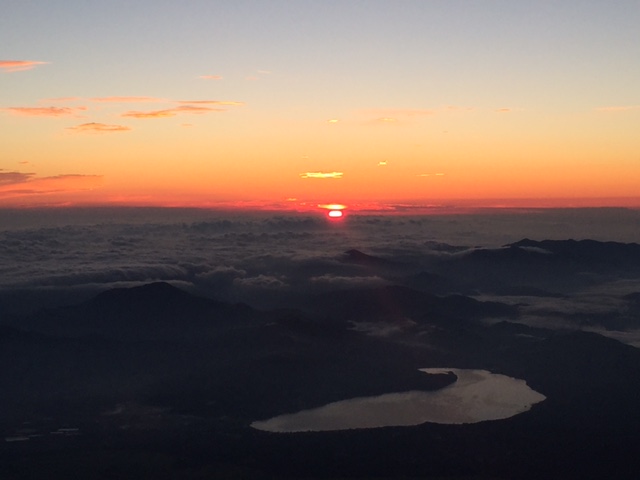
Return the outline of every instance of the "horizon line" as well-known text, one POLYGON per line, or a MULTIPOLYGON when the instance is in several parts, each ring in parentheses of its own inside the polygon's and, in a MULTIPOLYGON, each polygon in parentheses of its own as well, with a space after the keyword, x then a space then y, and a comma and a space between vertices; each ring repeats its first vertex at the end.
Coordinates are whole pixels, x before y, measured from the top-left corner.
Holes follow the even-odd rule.
MULTIPOLYGON (((532 209, 540 210, 553 209, 602 209, 607 208, 640 209, 640 197, 578 197, 572 198, 552 197, 525 198, 433 199, 429 201, 403 200, 351 202, 340 202, 349 213, 363 215, 386 215, 454 213, 470 213, 474 211, 498 211, 532 209)), ((108 209, 126 209, 205 210, 236 213, 243 212, 301 213, 320 212, 325 210, 326 201, 293 201, 289 200, 278 202, 268 201, 172 202, 161 203, 147 202, 105 202, 51 203, 0 205, 0 210, 33 210, 108 209)))

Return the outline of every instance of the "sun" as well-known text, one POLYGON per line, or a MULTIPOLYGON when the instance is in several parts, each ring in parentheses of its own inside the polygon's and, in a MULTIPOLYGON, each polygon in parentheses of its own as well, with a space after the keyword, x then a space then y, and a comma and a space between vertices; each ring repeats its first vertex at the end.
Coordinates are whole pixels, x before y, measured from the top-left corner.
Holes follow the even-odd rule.
POLYGON ((331 210, 328 212, 328 216, 333 219, 337 219, 343 217, 343 211, 341 210, 331 210))

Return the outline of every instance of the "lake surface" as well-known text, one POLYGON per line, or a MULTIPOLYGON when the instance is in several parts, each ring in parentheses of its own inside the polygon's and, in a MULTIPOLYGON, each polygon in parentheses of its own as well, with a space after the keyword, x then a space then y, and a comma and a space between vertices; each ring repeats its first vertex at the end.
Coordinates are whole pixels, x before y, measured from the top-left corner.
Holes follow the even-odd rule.
POLYGON ((450 368, 426 368, 420 370, 429 374, 452 372, 459 378, 455 383, 436 391, 412 391, 357 398, 331 403, 321 407, 278 416, 267 420, 254 422, 250 425, 257 430, 286 433, 310 431, 327 431, 395 426, 411 426, 428 422, 443 424, 461 424, 503 419, 508 418, 529 410, 531 406, 544 400, 545 396, 533 390, 522 380, 484 370, 477 370, 450 368))

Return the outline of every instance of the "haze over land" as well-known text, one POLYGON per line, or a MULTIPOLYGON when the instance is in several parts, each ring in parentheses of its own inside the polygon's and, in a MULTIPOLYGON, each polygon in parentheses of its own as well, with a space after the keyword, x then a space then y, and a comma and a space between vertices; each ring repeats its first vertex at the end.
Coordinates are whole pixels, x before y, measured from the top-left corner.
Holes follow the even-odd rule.
POLYGON ((400 276, 426 269, 440 259, 463 259, 477 247, 496 248, 527 238, 556 240, 583 239, 629 243, 637 240, 640 216, 637 210, 623 209, 508 210, 498 209, 454 215, 398 216, 350 215, 340 221, 330 221, 324 213, 291 215, 263 212, 242 214, 183 209, 46 209, 21 211, 1 210, 3 252, 2 291, 33 291, 70 298, 84 298, 110 287, 133 286, 150 281, 170 281, 191 291, 213 295, 224 300, 273 305, 280 301, 286 305, 292 292, 323 291, 334 286, 382 286, 400 276), (348 249, 389 258, 390 264, 380 270, 368 270, 340 260, 348 249))

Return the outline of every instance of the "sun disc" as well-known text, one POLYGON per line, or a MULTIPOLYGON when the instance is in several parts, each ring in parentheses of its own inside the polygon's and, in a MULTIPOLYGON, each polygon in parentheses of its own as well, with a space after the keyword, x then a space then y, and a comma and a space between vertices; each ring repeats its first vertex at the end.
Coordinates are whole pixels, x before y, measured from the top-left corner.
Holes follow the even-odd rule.
POLYGON ((328 216, 332 218, 339 218, 343 216, 343 212, 340 210, 331 210, 328 212, 328 216))

